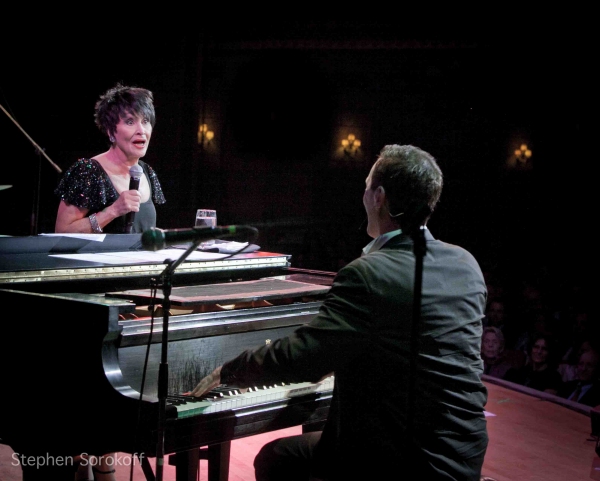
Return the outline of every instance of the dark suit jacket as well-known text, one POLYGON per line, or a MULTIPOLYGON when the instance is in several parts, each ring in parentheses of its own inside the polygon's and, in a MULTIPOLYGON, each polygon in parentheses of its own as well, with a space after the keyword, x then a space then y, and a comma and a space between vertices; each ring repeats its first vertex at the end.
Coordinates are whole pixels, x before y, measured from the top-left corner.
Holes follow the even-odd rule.
MULTIPOLYGON (((576 402, 589 406, 595 407, 600 405, 600 385, 599 381, 597 381, 592 383, 592 385, 582 397, 576 402)), ((566 381, 559 390, 557 394, 561 397, 568 399, 573 393, 577 387, 579 380, 566 381)))
POLYGON ((488 441, 484 413, 487 391, 481 380, 483 365, 480 355, 482 328, 486 298, 486 287, 480 267, 472 255, 463 249, 437 240, 426 230, 426 255, 424 260, 419 355, 414 393, 410 388, 411 334, 415 265, 412 239, 403 233, 392 238, 380 250, 354 260, 339 271, 318 315, 292 335, 257 349, 247 351, 222 366, 221 381, 250 386, 256 383, 315 381, 335 371, 335 385, 331 408, 318 449, 333 473, 375 473, 411 472, 423 479, 441 479, 440 472, 449 474, 451 479, 479 479, 479 475, 458 462, 485 452, 488 441), (415 411, 409 414, 409 394, 415 395, 415 411), (407 435, 407 422, 410 418, 414 424, 414 435, 407 435))

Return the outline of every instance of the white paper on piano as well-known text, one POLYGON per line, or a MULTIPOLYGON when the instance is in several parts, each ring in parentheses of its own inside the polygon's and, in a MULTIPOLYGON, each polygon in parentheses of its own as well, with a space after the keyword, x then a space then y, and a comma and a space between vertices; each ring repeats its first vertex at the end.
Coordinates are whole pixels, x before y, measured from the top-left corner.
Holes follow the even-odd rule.
MULTIPOLYGON (((162 264, 167 259, 174 260, 178 259, 185 251, 178 249, 164 249, 157 251, 131 251, 77 254, 52 254, 51 257, 56 257, 97 263, 110 264, 152 263, 162 264)), ((192 251, 185 260, 188 261, 206 261, 222 259, 229 256, 227 254, 197 251, 192 251)))
MULTIPOLYGON (((197 250, 207 252, 216 252, 230 254, 235 254, 241 251, 244 253, 254 252, 260 249, 260 246, 246 242, 229 241, 217 239, 215 239, 214 243, 207 246, 200 244, 197 248, 197 250)), ((191 246, 190 242, 185 244, 179 244, 170 246, 173 248, 186 249, 191 246)))
POLYGON ((106 236, 107 235, 103 233, 99 234, 94 234, 72 233, 41 233, 38 235, 45 236, 66 237, 70 237, 88 240, 99 242, 103 242, 106 236))

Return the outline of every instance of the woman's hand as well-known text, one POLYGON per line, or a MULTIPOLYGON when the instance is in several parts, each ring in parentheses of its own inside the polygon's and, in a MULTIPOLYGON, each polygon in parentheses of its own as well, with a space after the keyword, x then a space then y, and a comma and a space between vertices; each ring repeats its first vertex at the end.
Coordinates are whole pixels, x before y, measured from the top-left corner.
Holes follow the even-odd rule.
POLYGON ((139 191, 133 189, 131 190, 123 191, 120 195, 118 199, 109 207, 112 211, 114 218, 122 216, 130 212, 139 212, 140 208, 141 200, 141 195, 139 191))

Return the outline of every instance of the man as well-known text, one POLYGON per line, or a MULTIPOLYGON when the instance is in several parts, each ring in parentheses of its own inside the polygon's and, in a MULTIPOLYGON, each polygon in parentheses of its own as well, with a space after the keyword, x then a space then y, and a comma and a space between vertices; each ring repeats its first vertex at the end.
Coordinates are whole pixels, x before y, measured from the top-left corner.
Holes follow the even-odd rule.
POLYGON ((600 407, 600 382, 598 374, 600 367, 600 353, 593 348, 580 354, 579 361, 577 365, 576 378, 571 381, 564 382, 558 393, 559 396, 582 404, 594 407, 600 407))
POLYGON ((335 376, 334 394, 324 430, 276 440, 264 446, 255 459, 256 480, 314 480, 390 479, 415 478, 433 480, 479 480, 488 440, 484 413, 487 391, 481 380, 483 365, 480 355, 482 323, 486 301, 486 286, 480 267, 471 254, 459 247, 435 240, 425 226, 440 196, 443 182, 442 173, 433 157, 419 148, 408 145, 389 145, 384 147, 368 175, 363 200, 368 219, 367 233, 374 239, 365 249, 362 256, 340 269, 318 315, 308 324, 297 329, 294 334, 253 350, 248 350, 204 378, 191 393, 198 397, 220 383, 248 386, 280 382, 317 381, 333 372, 335 376), (422 271, 418 271, 413 240, 420 237, 426 244, 422 271), (419 316, 413 316, 414 293, 422 295, 419 316), (422 289, 415 290, 416 272, 422 272, 422 289), (417 339, 411 336, 416 321, 417 339))

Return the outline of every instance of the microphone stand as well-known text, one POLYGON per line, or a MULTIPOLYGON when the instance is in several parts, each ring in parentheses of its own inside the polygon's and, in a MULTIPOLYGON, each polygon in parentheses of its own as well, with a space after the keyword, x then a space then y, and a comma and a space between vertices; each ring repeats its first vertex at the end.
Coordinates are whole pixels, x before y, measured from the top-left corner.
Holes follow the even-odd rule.
MULTIPOLYGON (((172 287, 172 276, 175 270, 198 246, 204 239, 193 240, 191 245, 186 250, 177 260, 165 259, 167 266, 161 275, 163 294, 163 320, 161 350, 161 358, 158 375, 158 397, 159 401, 158 432, 156 463, 156 481, 162 481, 164 468, 164 445, 166 422, 166 405, 168 390, 168 335, 169 313, 171 306, 170 296, 172 287)), ((157 282, 154 278, 152 282, 157 282)))
MULTIPOLYGON (((31 229, 30 233, 33 235, 37 235, 37 219, 39 211, 41 176, 41 156, 40 159, 38 169, 38 178, 37 189, 34 195, 34 203, 31 221, 31 229)), ((36 149, 36 152, 44 156, 58 173, 63 173, 59 166, 52 161, 45 152, 25 131, 7 111, 0 103, 0 108, 9 118, 22 132, 33 145, 36 149)))
POLYGON ((409 436, 412 436, 414 432, 414 417, 416 397, 416 392, 417 367, 420 344, 420 337, 419 337, 421 313, 422 287, 423 265, 423 261, 426 251, 425 230, 425 226, 420 226, 412 233, 413 243, 413 248, 415 256, 415 265, 413 303, 413 312, 411 330, 411 348, 410 371, 410 378, 407 419, 409 436))

